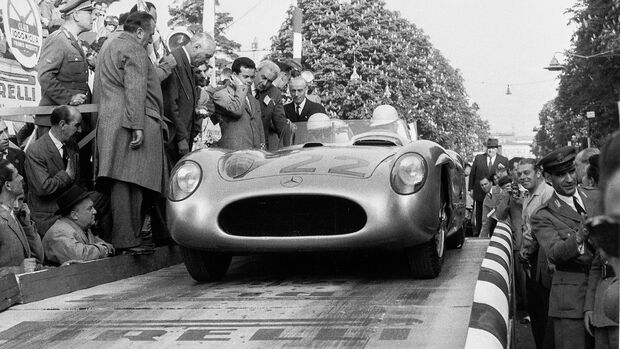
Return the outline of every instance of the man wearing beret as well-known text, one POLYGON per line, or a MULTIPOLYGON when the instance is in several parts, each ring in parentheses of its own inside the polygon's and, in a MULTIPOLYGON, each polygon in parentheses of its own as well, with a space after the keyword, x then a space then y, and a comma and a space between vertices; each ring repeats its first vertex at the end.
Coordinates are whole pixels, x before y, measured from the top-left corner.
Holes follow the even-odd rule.
POLYGON ((489 178, 492 174, 496 173, 500 164, 506 169, 508 166, 508 158, 496 153, 499 146, 499 141, 495 138, 489 138, 485 144, 487 149, 485 153, 483 154, 476 155, 470 172, 468 188, 470 188, 470 194, 474 200, 475 222, 474 235, 477 236, 480 234, 482 219, 483 202, 486 194, 480 185, 480 181, 484 178, 489 178))
POLYGON ((549 317, 553 320, 555 348, 593 348, 593 342, 584 325, 584 306, 588 280, 588 273, 593 257, 593 250, 588 241, 588 232, 583 228, 586 218, 600 214, 599 203, 599 193, 595 191, 585 192, 577 189, 577 181, 575 169, 575 148, 569 146, 555 150, 539 161, 547 178, 552 184, 554 192, 550 199, 537 209, 531 219, 532 232, 547 256, 549 262, 555 269, 552 278, 549 300, 549 317))
POLYGON ((63 216, 57 220, 46 233, 42 241, 46 258, 50 262, 60 265, 72 261, 85 261, 103 258, 114 254, 113 246, 93 234, 90 229, 95 223, 96 210, 93 201, 85 190, 77 186, 73 186, 59 197, 57 201, 59 209, 56 214, 63 216))

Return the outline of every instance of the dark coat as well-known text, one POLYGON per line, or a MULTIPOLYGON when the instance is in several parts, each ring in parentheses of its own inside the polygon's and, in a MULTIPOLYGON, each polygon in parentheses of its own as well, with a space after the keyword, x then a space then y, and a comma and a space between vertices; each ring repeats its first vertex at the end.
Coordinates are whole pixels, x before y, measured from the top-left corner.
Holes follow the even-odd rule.
MULTIPOLYGON (((87 99, 86 103, 90 103, 90 90, 88 84, 88 63, 84 53, 75 37, 65 29, 61 28, 49 36, 43 43, 37 70, 42 93, 39 105, 64 105, 69 104, 72 96, 79 93, 83 93, 87 95, 87 99)), ((42 116, 36 115, 34 124, 49 127, 51 126, 49 115, 42 116)))
POLYGON ((488 178, 491 174, 496 172, 499 164, 503 164, 507 169, 508 165, 508 159, 500 154, 496 154, 495 160, 490 169, 488 166, 488 158, 486 153, 476 155, 473 162, 469 178, 469 183, 468 188, 473 189, 473 199, 476 201, 483 201, 485 196, 484 192, 480 185, 480 181, 484 178, 488 178))
MULTIPOLYGON (((592 253, 587 247, 582 255, 580 254, 576 240, 576 231, 580 228, 580 224, 586 219, 565 203, 554 193, 552 197, 538 209, 531 219, 532 231, 539 243, 541 248, 546 252, 549 262, 555 266, 555 270, 553 274, 549 299, 549 316, 553 317, 578 319, 583 317, 584 306, 588 280, 588 273, 593 257, 592 253)), ((591 192, 586 195, 583 191, 578 191, 589 217, 600 214, 598 199, 600 199, 598 192, 591 192)))
POLYGON ((38 262, 42 263, 44 259, 43 250, 40 237, 37 233, 34 225, 23 226, 15 219, 11 215, 4 207, 0 206, 0 267, 15 266, 20 266, 25 258, 37 258, 38 262))
POLYGON ((96 151, 97 178, 102 177, 131 183, 162 194, 167 180, 167 168, 164 150, 164 138, 167 128, 162 118, 163 100, 160 81, 153 65, 148 58, 146 50, 131 33, 123 32, 113 39, 105 42, 98 56, 94 90, 94 101, 99 104, 99 111, 96 139, 96 151), (144 130, 144 140, 141 146, 136 149, 129 149, 133 130, 144 130))
MULTIPOLYGON (((55 213, 58 208, 56 201, 58 197, 73 184, 77 182, 77 180, 72 180, 66 172, 66 167, 58 150, 50 137, 49 133, 47 133, 35 141, 28 149, 26 155, 25 169, 27 174, 28 188, 28 203, 31 210, 32 219, 36 224, 39 233, 42 237, 55 221, 58 217, 55 213)), ((69 159, 75 166, 75 175, 78 180, 79 173, 79 155, 74 147, 68 146, 66 148, 69 159)))
POLYGON ((167 145, 168 154, 172 157, 172 162, 176 163, 180 157, 178 153, 178 148, 177 143, 186 139, 191 150, 193 139, 201 130, 195 130, 196 121, 195 107, 199 97, 195 82, 191 65, 187 56, 182 48, 178 48, 171 53, 177 63, 176 67, 172 70, 172 74, 162 82, 162 88, 164 108, 164 115, 170 120, 172 125, 169 129, 169 141, 167 145))
MULTIPOLYGON (((270 85, 269 88, 263 91, 257 91, 256 98, 260 104, 262 123, 263 121, 264 132, 267 142, 269 143, 268 137, 270 133, 270 130, 276 134, 279 137, 284 139, 283 147, 290 145, 290 137, 286 137, 289 129, 288 122, 284 110, 281 91, 275 85, 270 85)), ((269 149, 275 150, 277 148, 277 144, 268 144, 269 149)))
POLYGON ((605 292, 611 287, 615 287, 616 289, 620 286, 617 282, 613 284, 614 278, 613 269, 604 263, 599 253, 596 254, 592 263, 588 278, 588 286, 586 295, 586 299, 584 307, 584 311, 593 311, 592 323, 595 327, 618 326, 618 323, 609 318, 605 314, 605 292))
POLYGON ((301 110, 299 118, 296 114, 295 109, 295 103, 293 102, 284 105, 284 109, 286 117, 293 122, 306 122, 310 116, 316 113, 326 113, 324 106, 318 103, 313 102, 306 98, 305 107, 301 110))
POLYGON ((215 113, 219 119, 222 136, 217 143, 218 147, 232 150, 255 149, 259 149, 265 147, 265 138, 263 124, 261 118, 261 109, 258 102, 249 92, 249 86, 235 86, 231 83, 227 83, 225 87, 217 90, 214 94, 215 113))

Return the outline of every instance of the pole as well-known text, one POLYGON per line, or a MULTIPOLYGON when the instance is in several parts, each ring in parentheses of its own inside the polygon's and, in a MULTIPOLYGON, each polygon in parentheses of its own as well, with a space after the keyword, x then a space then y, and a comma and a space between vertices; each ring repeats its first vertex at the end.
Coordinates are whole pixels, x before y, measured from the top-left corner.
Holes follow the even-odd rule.
POLYGON ((620 126, 620 101, 617 102, 618 108, 619 124, 620 126))
POLYGON ((296 5, 293 11, 292 16, 293 32, 293 59, 297 61, 301 66, 302 50, 302 12, 300 8, 296 5))
MULTIPOLYGON (((203 31, 209 34, 215 39, 215 29, 216 21, 215 8, 216 0, 204 0, 203 13, 202 23, 203 31)), ((209 59, 209 64, 212 68, 211 71, 210 84, 215 87, 216 85, 216 76, 215 55, 209 59)))

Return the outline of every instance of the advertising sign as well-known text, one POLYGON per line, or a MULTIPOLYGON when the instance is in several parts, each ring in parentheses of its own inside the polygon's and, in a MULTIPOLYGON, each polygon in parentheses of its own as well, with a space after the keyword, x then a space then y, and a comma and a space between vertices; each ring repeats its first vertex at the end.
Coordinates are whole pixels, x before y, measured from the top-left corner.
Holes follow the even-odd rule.
POLYGON ((0 0, 2 7, 4 30, 5 37, 12 53, 20 64, 27 68, 34 68, 38 61, 42 45, 42 29, 38 7, 33 0, 0 0))
POLYGON ((0 107, 36 106, 41 98, 40 91, 40 87, 38 83, 36 71, 24 71, 22 67, 15 61, 0 59, 0 107))

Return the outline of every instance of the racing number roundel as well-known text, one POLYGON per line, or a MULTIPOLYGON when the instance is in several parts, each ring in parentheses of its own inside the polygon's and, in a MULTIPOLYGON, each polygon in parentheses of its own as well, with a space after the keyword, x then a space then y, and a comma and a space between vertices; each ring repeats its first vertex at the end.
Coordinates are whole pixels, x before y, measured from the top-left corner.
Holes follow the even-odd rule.
POLYGON ((17 61, 27 68, 34 68, 37 64, 41 49, 42 43, 42 29, 38 6, 34 5, 34 0, 0 0, 4 6, 2 6, 4 27, 5 36, 12 53, 15 57, 17 61))

